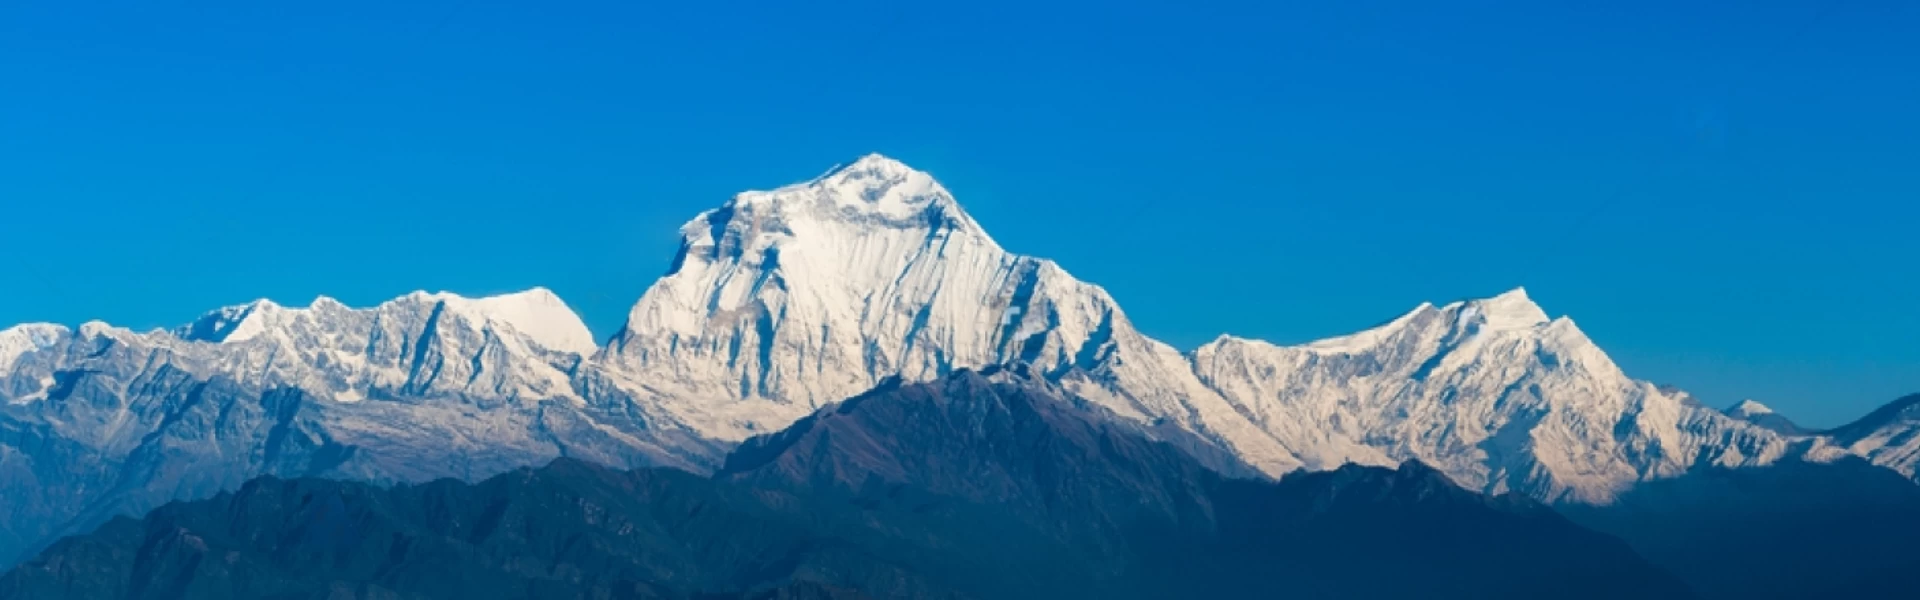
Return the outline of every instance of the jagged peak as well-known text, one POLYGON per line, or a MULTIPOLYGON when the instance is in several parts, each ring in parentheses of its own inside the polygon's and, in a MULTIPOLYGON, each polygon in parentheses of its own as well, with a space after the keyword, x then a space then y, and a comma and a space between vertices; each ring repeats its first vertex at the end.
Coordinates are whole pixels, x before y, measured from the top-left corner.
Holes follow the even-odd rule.
MULTIPOLYGON (((1013 256, 997 245, 930 175, 878 154, 870 154, 812 179, 767 191, 744 191, 720 206, 703 212, 680 228, 681 246, 664 275, 629 312, 628 322, 614 338, 623 338, 639 324, 674 327, 692 326, 693 320, 659 322, 668 315, 648 312, 647 297, 672 294, 678 281, 699 288, 678 291, 689 295, 713 292, 714 286, 727 288, 718 304, 707 303, 708 310, 734 308, 768 285, 780 290, 789 285, 882 286, 905 263, 920 261, 997 263, 1013 256), (740 273, 758 273, 755 277, 737 279, 754 284, 727 286, 740 273)), ((1043 264, 1042 269, 1058 270, 1056 265, 1043 264)))

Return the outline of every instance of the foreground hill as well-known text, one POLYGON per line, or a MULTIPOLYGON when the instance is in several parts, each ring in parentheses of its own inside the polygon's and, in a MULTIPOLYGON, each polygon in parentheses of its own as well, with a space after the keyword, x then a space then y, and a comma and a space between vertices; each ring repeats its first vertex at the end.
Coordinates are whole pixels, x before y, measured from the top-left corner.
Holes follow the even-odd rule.
POLYGON ((1705 597, 1750 600, 1761 598, 1860 598, 1912 596, 1912 579, 1890 576, 1908 566, 1920 563, 1920 550, 1913 541, 1920 538, 1920 488, 1898 473, 1853 458, 1831 463, 1788 462, 1752 469, 1704 469, 1683 477, 1640 485, 1611 506, 1564 506, 1559 509, 1583 525, 1626 539, 1642 556, 1680 576, 1705 597))

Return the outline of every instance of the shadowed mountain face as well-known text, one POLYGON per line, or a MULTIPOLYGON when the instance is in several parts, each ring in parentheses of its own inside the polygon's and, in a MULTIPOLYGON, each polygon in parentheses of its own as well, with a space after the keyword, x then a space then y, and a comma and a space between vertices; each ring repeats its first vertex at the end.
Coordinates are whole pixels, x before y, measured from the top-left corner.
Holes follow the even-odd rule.
POLYGON ((871 582, 909 580, 881 559, 840 548, 776 517, 757 499, 684 472, 665 469, 621 472, 563 459, 541 469, 522 469, 471 485, 450 480, 388 489, 338 481, 261 479, 207 501, 170 504, 140 520, 116 519, 89 536, 68 538, 0 582, 0 598, 684 598, 704 590, 725 598, 784 592, 802 597, 869 597, 810 582, 759 582, 816 567, 871 582))
POLYGON ((1687 597, 1679 582, 1642 561, 1617 540, 1587 531, 1525 499, 1474 495, 1418 463, 1391 469, 1357 466, 1271 481, 1224 479, 1187 454, 1172 433, 1144 431, 1016 374, 961 372, 932 384, 888 385, 743 446, 713 479, 666 469, 621 472, 567 459, 471 484, 448 481, 389 489, 334 481, 261 479, 211 500, 167 505, 141 520, 117 519, 93 534, 64 540, 0 580, 0 598, 496 598, 887 597, 1096 597, 1513 598, 1541 596, 1687 597))
POLYGON ((1790 461, 1759 469, 1705 469, 1680 478, 1642 484, 1610 507, 1568 506, 1560 509, 1580 524, 1624 538, 1644 557, 1686 580, 1697 591, 1710 599, 1904 597, 1913 594, 1912 568, 1920 563, 1920 488, 1898 473, 1852 458, 1827 464, 1790 461))

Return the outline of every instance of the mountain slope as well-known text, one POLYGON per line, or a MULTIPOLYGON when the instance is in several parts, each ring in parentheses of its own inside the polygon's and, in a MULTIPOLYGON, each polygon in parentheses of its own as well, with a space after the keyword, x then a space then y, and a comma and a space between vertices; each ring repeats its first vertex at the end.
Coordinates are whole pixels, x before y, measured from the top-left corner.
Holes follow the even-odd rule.
POLYGON ((1111 597, 1519 598, 1557 589, 1605 597, 1688 597, 1676 581, 1641 561, 1616 540, 1585 531, 1523 497, 1487 498, 1452 486, 1441 474, 1413 463, 1396 470, 1354 466, 1272 482, 1224 479, 1130 423, 1019 373, 961 371, 931 383, 891 385, 809 416, 790 430, 749 443, 712 480, 665 468, 620 472, 567 460, 470 484, 448 481, 389 489, 332 481, 263 479, 212 500, 169 505, 140 521, 119 519, 95 534, 68 539, 0 579, 0 599, 37 598, 319 597, 342 589, 366 597, 438 598, 553 597, 684 597, 800 588, 887 597, 1111 597))

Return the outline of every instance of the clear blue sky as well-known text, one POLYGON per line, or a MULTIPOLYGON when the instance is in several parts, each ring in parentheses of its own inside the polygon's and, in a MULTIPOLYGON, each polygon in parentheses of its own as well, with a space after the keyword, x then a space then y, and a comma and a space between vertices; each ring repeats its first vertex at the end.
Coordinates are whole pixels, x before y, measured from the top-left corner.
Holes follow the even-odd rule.
POLYGON ((178 324, 211 307, 265 297, 300 305, 321 293, 363 306, 419 288, 479 294, 544 285, 559 291, 605 337, 671 257, 678 224, 740 190, 780 185, 873 150, 935 173, 1006 247, 1057 259, 1077 275, 1108 287, 1146 332, 1188 348, 1225 331, 1287 343, 1340 334, 1383 321, 1424 300, 1445 301, 1526 286, 1551 314, 1569 314, 1635 376, 1686 387, 1715 405, 1755 397, 1815 425, 1838 424, 1920 385, 1920 5, 1910 2, 1621 2, 1570 9, 1537 2, 966 2, 937 7, 857 0, 808 9, 782 2, 316 2, 18 0, 0 4, 0 322, 105 320, 139 328, 178 324))

